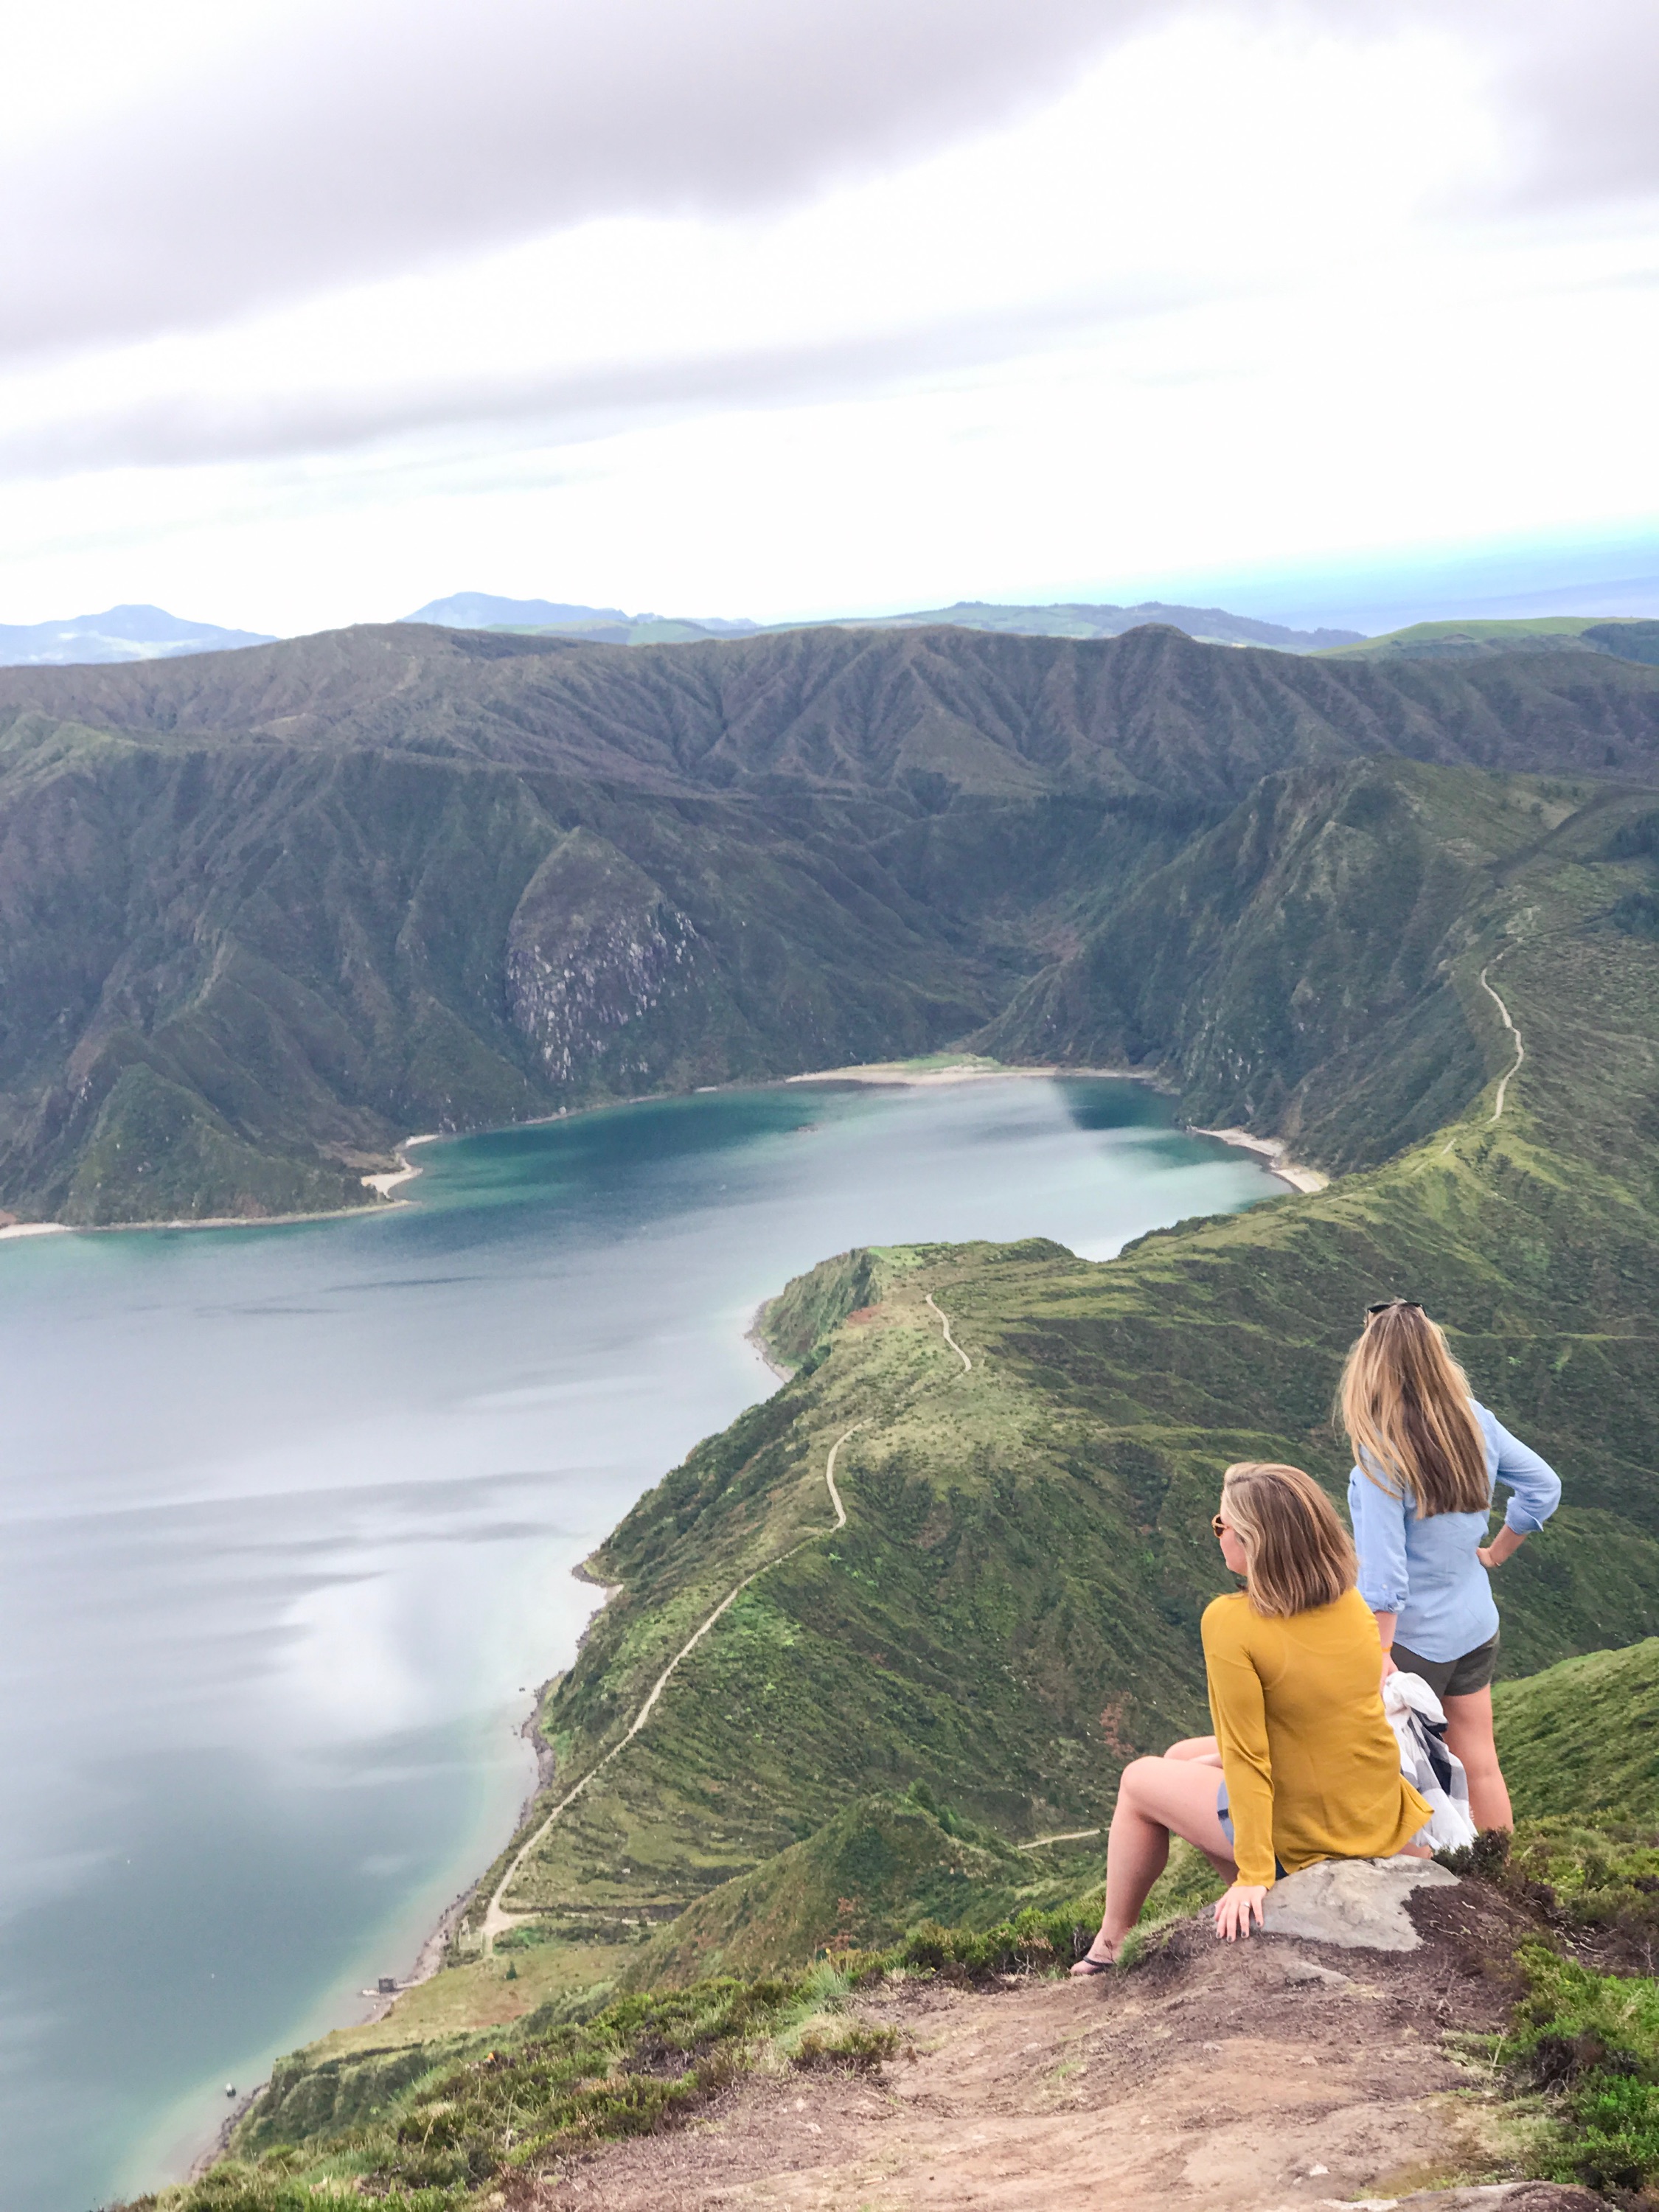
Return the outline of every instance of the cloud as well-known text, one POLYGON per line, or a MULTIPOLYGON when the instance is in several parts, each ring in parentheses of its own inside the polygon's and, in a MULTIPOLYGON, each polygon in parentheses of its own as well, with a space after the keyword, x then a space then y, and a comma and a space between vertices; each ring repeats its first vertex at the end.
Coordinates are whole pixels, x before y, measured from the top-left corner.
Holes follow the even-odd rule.
POLYGON ((1659 190, 1659 13, 1648 0, 1601 0, 1571 7, 1544 0, 1511 8, 1500 0, 1487 0, 1485 14, 1493 42, 1493 81, 1501 101, 1514 119, 1517 139, 1516 198, 1523 205, 1594 198, 1645 198, 1659 190))
MULTIPOLYGON (((1659 189, 1659 13, 1649 1, 1444 0, 296 0, 264 17, 251 6, 244 38, 209 43, 189 0, 164 0, 144 21, 179 46, 171 77, 148 73, 129 105, 69 113, 0 167, 0 194, 14 215, 0 251, 0 353, 120 339, 221 320, 251 308, 477 253, 601 216, 731 216, 771 210, 859 175, 901 165, 1057 94, 1114 43, 1181 18, 1346 40, 1428 27, 1475 48, 1510 140, 1508 191, 1529 205, 1659 189)), ((68 0, 62 39, 75 43, 75 16, 101 0, 68 0)))
POLYGON ((272 20, 271 35, 181 66, 169 90, 21 152, 0 173, 0 196, 15 214, 0 251, 0 350, 108 341, 214 320, 265 301, 349 284, 613 214, 742 216, 915 157, 965 131, 993 126, 1064 88, 1096 51, 1153 15, 1158 0, 364 0, 313 3, 272 20))
POLYGON ((1171 283, 1123 290, 1109 301, 1095 292, 1021 307, 1016 321, 1005 308, 933 318, 909 327, 814 341, 748 345, 665 359, 618 360, 573 368, 547 366, 513 374, 460 374, 351 386, 278 386, 246 392, 173 394, 83 412, 0 434, 0 480, 17 483, 114 468, 167 468, 286 460, 453 431, 532 433, 536 443, 575 443, 695 414, 740 407, 808 404, 886 391, 927 375, 968 370, 1095 341, 1107 331, 1192 305, 1194 295, 1171 283))
POLYGON ((1454 9, 1441 0, 1286 0, 1291 17, 1344 34, 1369 34, 1413 28, 1454 33, 1474 52, 1507 140, 1505 173, 1493 197, 1496 204, 1525 213, 1595 201, 1648 198, 1659 191, 1659 134, 1653 119, 1659 105, 1659 10, 1644 0, 1460 0, 1454 9))

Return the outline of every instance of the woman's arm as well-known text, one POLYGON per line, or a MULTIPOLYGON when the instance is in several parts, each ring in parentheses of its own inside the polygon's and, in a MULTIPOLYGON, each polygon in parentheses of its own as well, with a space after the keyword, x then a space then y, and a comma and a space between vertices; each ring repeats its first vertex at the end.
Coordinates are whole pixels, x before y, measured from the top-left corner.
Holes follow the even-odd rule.
MULTIPOLYGON (((1540 1529, 1558 1507, 1562 1490, 1559 1477, 1546 1461, 1505 1430, 1489 1413, 1485 1413, 1485 1425, 1497 1450, 1496 1479, 1512 1492, 1505 1515, 1505 1528, 1520 1539, 1540 1529)), ((1504 1530, 1490 1548, 1499 1555, 1488 1564, 1500 1564, 1516 1547, 1513 1544, 1503 1547, 1504 1530)))
POLYGON ((1358 1585, 1361 1595, 1377 1618, 1379 1637, 1383 1648, 1383 1678, 1395 1668, 1390 1653, 1399 1616, 1409 1596, 1404 1498, 1382 1488, 1357 1467, 1351 1472, 1348 1501, 1358 1563, 1358 1585))
POLYGON ((1273 1839, 1273 1790, 1262 1686, 1241 1632, 1240 1608, 1231 1601, 1219 1601, 1206 1611, 1202 1626, 1210 1701, 1235 1833, 1234 1854, 1238 1887, 1263 1889, 1272 1885, 1276 1873, 1273 1839))
POLYGON ((1524 1544, 1527 1534, 1516 1529, 1506 1521, 1488 1545, 1477 1547, 1476 1555, 1481 1565, 1490 1571, 1500 1566, 1524 1544))

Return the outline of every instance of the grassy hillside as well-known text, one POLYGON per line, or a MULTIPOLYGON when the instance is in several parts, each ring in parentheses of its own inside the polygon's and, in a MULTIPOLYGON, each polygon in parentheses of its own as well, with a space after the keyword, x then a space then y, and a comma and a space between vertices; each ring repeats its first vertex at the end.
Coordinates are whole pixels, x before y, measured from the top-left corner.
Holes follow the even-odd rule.
MULTIPOLYGON (((1449 1316, 1481 1392, 1566 1471, 1570 1506, 1504 1575, 1508 1664, 1521 1670, 1659 1628, 1659 1518, 1652 1502, 1649 1388, 1659 1260, 1652 1233, 1659 1189, 1659 949, 1609 921, 1621 893, 1652 861, 1606 857, 1651 810, 1639 795, 1556 800, 1557 822, 1455 780, 1448 824, 1471 849, 1407 1007, 1456 1009, 1475 1054, 1444 1127, 1386 1164, 1321 1193, 1153 1237, 1104 1267, 1041 1244, 853 1256, 793 1289, 779 1310, 798 1352, 813 1314, 831 1332, 824 1354, 644 1499, 595 1559, 595 1572, 623 1586, 542 1717, 566 1774, 579 1775, 615 1737, 669 1656, 740 1577, 831 1519, 823 1472, 830 1443, 856 1422, 838 1461, 849 1520, 754 1582, 671 1684, 673 1726, 645 1732, 545 1838, 508 1900, 568 1929, 659 1917, 825 1825, 854 1797, 918 1779, 1011 1842, 1100 1822, 1122 1758, 1197 1724, 1202 1708, 1194 1625, 1218 1577, 1206 1525, 1219 1467, 1236 1455, 1291 1457, 1338 1485, 1346 1466, 1326 1417, 1340 1358, 1367 1297, 1407 1289, 1449 1316), (1490 1118, 1513 1045, 1479 975, 1493 964, 1528 1051, 1498 1125, 1490 1118), (940 1334, 940 1308, 975 1364, 964 1374, 940 1334)), ((1277 941, 1285 898, 1230 925, 1219 1011, 1247 1030, 1259 934, 1277 941)), ((1392 1066, 1367 1061, 1352 1079, 1357 1118, 1389 1097, 1392 1066)), ((1408 815, 1436 779, 1391 768, 1387 787, 1408 815)), ((1378 945, 1401 934, 1379 886, 1378 945)), ((1316 915, 1304 957, 1322 961, 1329 933, 1316 915)), ((1395 857, 1385 838, 1373 843, 1385 878, 1395 857)))
POLYGON ((1656 627, 1638 618, 1609 618, 1590 615, 1497 619, 1466 618, 1419 623, 1390 633, 1322 647, 1325 657, 1353 659, 1476 659, 1498 653, 1595 650, 1639 659, 1650 659, 1642 634, 1656 627))
POLYGON ((973 1927, 1070 1895, 1080 1925, 1122 1763, 1204 1723, 1197 1617, 1224 1580, 1208 1526, 1222 1467, 1239 1455, 1294 1460, 1338 1491, 1346 1464, 1328 1414, 1342 1353, 1370 1298, 1405 1291, 1446 1317, 1480 1394, 1563 1471, 1562 1512, 1500 1575, 1507 1672, 1566 1667, 1499 1693, 1500 1726, 1524 1814, 1514 1878, 1545 1881, 1587 1925, 1641 1929, 1658 1872, 1644 1734, 1659 1636, 1659 1494, 1653 1480, 1651 1394, 1659 1276, 1659 945, 1619 919, 1659 878, 1652 793, 1574 779, 1519 779, 1394 762, 1279 776, 1081 934, 1061 1011, 1101 1001, 1222 1112, 1320 1110, 1380 1157, 1323 1190, 1156 1234, 1103 1265, 1045 1243, 868 1250, 828 1261, 775 1301, 766 1327, 794 1376, 642 1498, 590 1564, 617 1590, 538 1715, 558 1775, 460 1923, 447 1967, 375 2027, 341 2032, 289 2063, 241 2138, 250 2150, 347 2112, 370 2115, 382 2164, 433 2110, 476 2031, 534 2044, 616 1990, 796 1961, 853 1936, 877 1942, 931 1911, 973 1927), (1431 1131, 1413 1129, 1404 1099, 1443 1036, 1462 1037, 1437 1063, 1431 1131), (1277 1103, 1255 1096, 1255 1071, 1285 1054, 1297 1083, 1277 1103), (486 1953, 484 1911, 500 1885, 509 1920, 486 1953), (1613 1825, 1593 1837, 1576 1824, 1594 1796, 1613 1825), (1095 938, 1123 930, 1116 970, 1095 938))
POLYGON ((1467 1025, 1444 991, 1431 1018, 1417 1007, 1438 946, 1480 872, 1610 775, 1659 781, 1659 670, 1595 654, 1395 668, 1203 647, 1166 629, 1091 642, 947 629, 803 632, 655 652, 394 624, 143 667, 0 672, 0 1206, 16 1215, 89 1222, 294 1211, 367 1200, 362 1181, 410 1131, 500 1123, 617 1097, 927 1051, 975 1036, 1010 1057, 1097 1048, 1180 1066, 1198 1119, 1220 1110, 1243 1051, 1251 1119, 1291 1116, 1299 1143, 1340 1164, 1376 1159, 1448 1112, 1475 1070, 1467 1025), (1392 854, 1385 895, 1409 936, 1394 961, 1357 909, 1318 963, 1304 958, 1314 914, 1338 912, 1326 878, 1382 884, 1369 853, 1381 841, 1392 854), (1542 775, 1571 793, 1511 792, 1510 822, 1452 786, 1342 780, 1382 759, 1542 775), (1253 928, 1254 984, 1224 957, 1229 932, 1284 890, 1281 941, 1253 928), (1199 895, 1172 947, 1163 924, 1184 882, 1199 895), (1391 1102, 1372 1084, 1367 1054, 1395 1069, 1391 1102))
POLYGON ((1650 1638, 1625 1649, 1595 1651, 1563 1662, 1534 1677, 1498 1685, 1494 1698, 1501 1755, 1518 1812, 1528 1817, 1562 1816, 1581 1820, 1634 1821, 1659 1827, 1659 1638, 1650 1638))

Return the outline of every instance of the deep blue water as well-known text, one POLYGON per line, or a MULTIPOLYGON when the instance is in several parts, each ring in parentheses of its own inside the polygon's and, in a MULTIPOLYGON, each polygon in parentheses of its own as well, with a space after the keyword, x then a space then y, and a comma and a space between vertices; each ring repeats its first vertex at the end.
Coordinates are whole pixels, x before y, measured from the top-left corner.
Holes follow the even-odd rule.
POLYGON ((223 2085, 258 2081, 275 2054, 354 2016, 363 1983, 406 1968, 440 1908, 500 1848, 531 1778, 519 1729, 535 1685, 567 1663, 594 1596, 568 1571, 691 1443, 775 1386, 744 1337, 757 1303, 812 1261, 858 1243, 1047 1235, 1096 1258, 1158 1223, 1239 1206, 1283 1190, 1246 1156, 1172 1130, 1164 1103, 1143 1085, 1079 1079, 995 1081, 925 1091, 793 1085, 661 1102, 422 1147, 409 1204, 372 1216, 252 1230, 69 1235, 0 1243, 0 2212, 76 2212, 175 2172, 224 2110, 223 2085))

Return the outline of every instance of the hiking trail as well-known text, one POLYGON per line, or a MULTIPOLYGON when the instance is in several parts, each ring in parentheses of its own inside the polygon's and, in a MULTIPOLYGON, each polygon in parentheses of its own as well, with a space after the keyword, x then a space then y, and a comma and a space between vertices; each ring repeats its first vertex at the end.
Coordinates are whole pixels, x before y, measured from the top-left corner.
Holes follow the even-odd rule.
MULTIPOLYGON (((729 1591, 665 1665, 623 1736, 559 1801, 512 1858, 490 1897, 483 1927, 483 1955, 492 1955, 495 1937, 536 1915, 509 1911, 503 1901, 522 1869, 565 1812, 576 1802, 641 1731, 677 1669, 704 1638, 739 1595, 760 1577, 810 1544, 844 1528, 849 1517, 834 1477, 836 1460, 843 1443, 868 1424, 859 1420, 842 1431, 830 1448, 823 1475, 836 1518, 830 1528, 811 1532, 753 1571, 729 1591)), ((954 1340, 948 1318, 928 1293, 925 1301, 941 1323, 945 1340, 962 1361, 963 1372, 970 1370, 974 1362, 954 1340)))
POLYGON ((550 2171, 547 2195, 513 2200, 601 2212, 1349 2212, 1356 2202, 1416 2212, 1585 2212, 1592 2199, 1534 2184, 1505 2208, 1505 2188, 1439 2195, 1436 2179, 1504 2166, 1485 2134, 1487 2107, 1498 2102, 1486 2062, 1468 2057, 1467 2039, 1503 2028, 1516 1978, 1499 1966, 1533 1923, 1495 1893, 1466 1881, 1413 1897, 1409 1913, 1421 1947, 1403 1954, 1261 1934, 1235 1946, 1216 1942, 1207 1911, 1158 1940, 1140 1966, 1087 1984, 1014 1973, 973 1988, 921 1975, 848 1992, 843 2013, 859 2026, 897 2031, 898 2052, 879 2067, 786 2069, 744 2076, 713 2099, 691 2125, 576 2152, 550 2171))
MULTIPOLYGON (((1504 1025, 1515 1039, 1515 1059, 1500 1080, 1489 1126, 1495 1126, 1502 1115, 1509 1085, 1522 1063, 1525 1055, 1522 1040, 1504 1000, 1488 980, 1491 966, 1498 963, 1494 961, 1483 967, 1479 978, 1480 984, 1496 1006, 1504 1025)), ((1457 1133, 1455 1127, 1442 1150, 1441 1158, 1449 1157, 1455 1148, 1457 1133)), ((1501 960, 1505 955, 1500 952, 1497 959, 1501 960)))
POLYGON ((1482 969, 1480 978, 1480 984, 1497 1006, 1504 1026, 1515 1038, 1516 1055, 1513 1063, 1500 1080, 1491 1121, 1495 1126, 1503 1113, 1508 1085, 1525 1058, 1524 1048, 1520 1033, 1510 1016, 1504 1000, 1488 981, 1489 967, 1482 969))

